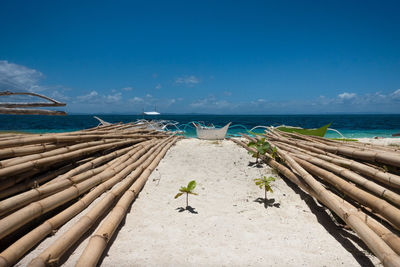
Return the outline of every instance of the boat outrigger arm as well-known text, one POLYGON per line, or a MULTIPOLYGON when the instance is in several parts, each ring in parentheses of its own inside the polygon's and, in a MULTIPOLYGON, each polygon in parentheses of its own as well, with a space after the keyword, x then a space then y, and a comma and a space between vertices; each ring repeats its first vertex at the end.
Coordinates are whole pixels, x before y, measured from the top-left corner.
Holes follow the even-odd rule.
POLYGON ((0 96, 24 95, 28 95, 41 98, 42 98, 51 102, 38 102, 34 103, 26 102, 0 102, 0 114, 4 114, 27 115, 66 115, 66 112, 62 111, 47 110, 37 109, 29 109, 29 107, 53 107, 66 106, 66 104, 57 101, 53 99, 39 94, 28 92, 19 92, 1 91, 0 96), (28 107, 28 109, 25 108, 28 107))

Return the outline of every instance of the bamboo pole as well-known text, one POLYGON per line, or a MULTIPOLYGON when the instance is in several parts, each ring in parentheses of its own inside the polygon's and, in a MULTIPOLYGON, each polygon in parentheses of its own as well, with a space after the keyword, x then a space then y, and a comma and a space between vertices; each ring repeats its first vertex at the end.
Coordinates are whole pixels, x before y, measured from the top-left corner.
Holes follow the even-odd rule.
MULTIPOLYGON (((2 201, 0 201, 0 216, 10 212, 28 204, 32 202, 43 198, 56 193, 75 184, 77 184, 102 172, 108 168, 117 167, 111 163, 109 163, 93 169, 89 169, 85 172, 69 172, 68 171, 69 175, 63 177, 55 183, 45 185, 28 191, 18 195, 12 197, 2 201)), ((121 156, 122 159, 125 160, 129 157, 131 157, 136 154, 139 155, 155 144, 151 143, 146 146, 137 146, 126 155, 128 156, 121 156)), ((132 149, 132 147, 127 148, 132 149)))
MULTIPOLYGON (((343 199, 336 195, 331 192, 327 191, 327 193, 345 205, 347 209, 351 209, 351 213, 352 212, 362 220, 380 237, 398 254, 400 255, 400 237, 393 233, 393 231, 389 229, 368 215, 361 211, 357 209, 352 205, 343 199)), ((328 203, 323 199, 318 196, 313 189, 288 168, 272 159, 271 157, 262 155, 261 158, 270 166, 276 170, 286 178, 301 188, 305 192, 309 194, 316 199, 322 203, 326 206, 329 207, 328 203)), ((235 139, 230 139, 247 150, 249 151, 256 152, 255 148, 249 148, 245 143, 235 139)))
POLYGON ((108 179, 127 168, 132 163, 138 159, 136 157, 132 157, 126 162, 113 168, 109 168, 101 173, 92 177, 92 178, 84 181, 76 185, 67 188, 57 193, 39 201, 34 202, 11 214, 4 218, 0 222, 0 239, 14 231, 35 218, 75 198, 91 189, 91 188, 108 179))
POLYGON ((400 266, 400 256, 395 253, 387 244, 356 215, 342 206, 339 201, 330 195, 326 189, 318 182, 305 170, 291 157, 287 154, 278 149, 277 151, 278 155, 286 161, 289 165, 292 168, 298 172, 304 180, 315 192, 320 198, 324 200, 330 209, 332 210, 353 229, 364 242, 382 262, 386 266, 400 266))
POLYGON ((31 179, 27 179, 20 183, 16 184, 12 187, 7 188, 7 190, 4 190, 0 191, 0 199, 3 199, 7 197, 15 195, 28 189, 35 188, 39 185, 40 185, 66 172, 80 165, 79 164, 79 163, 74 162, 70 163, 66 162, 66 164, 63 164, 62 167, 42 173, 35 177, 31 179))
POLYGON ((342 176, 359 185, 360 185, 376 195, 385 199, 399 206, 400 206, 400 195, 378 184, 374 183, 374 182, 363 177, 358 174, 347 169, 320 159, 303 154, 299 151, 285 149, 285 147, 277 143, 276 146, 287 152, 289 152, 294 156, 301 159, 305 160, 313 164, 323 168, 337 174, 342 176))
POLYGON ((32 109, 12 108, 6 108, 0 107, 0 114, 5 114, 24 115, 67 115, 66 112, 62 111, 46 110, 36 109, 32 109))
POLYGON ((363 205, 371 207, 375 212, 381 215, 398 229, 400 229, 400 210, 381 199, 361 189, 350 183, 345 181, 332 173, 325 170, 303 160, 297 157, 293 157, 295 161, 301 165, 305 169, 337 188, 342 192, 363 205))
POLYGON ((360 160, 364 160, 372 162, 377 162, 394 166, 400 167, 400 153, 397 153, 385 151, 384 152, 376 150, 372 151, 373 150, 362 150, 354 148, 348 147, 343 147, 326 145, 307 141, 302 143, 306 144, 304 145, 309 145, 319 149, 333 153, 336 153, 360 160))
POLYGON ((59 176, 51 181, 49 182, 52 183, 57 182, 60 180, 64 179, 68 179, 83 172, 91 169, 98 166, 103 163, 108 161, 113 160, 109 163, 112 164, 114 159, 116 159, 139 146, 143 146, 148 144, 152 142, 153 141, 145 141, 141 143, 140 143, 124 148, 118 150, 96 158, 78 167, 71 170, 64 174, 59 176))
POLYGON ((155 159, 142 173, 139 177, 124 194, 100 226, 94 235, 89 239, 89 243, 86 247, 81 256, 76 264, 77 267, 83 267, 96 266, 106 246, 124 217, 126 216, 127 211, 136 197, 142 189, 151 173, 155 169, 170 147, 173 143, 166 147, 165 147, 155 159))
MULTIPOLYGON (((337 188, 342 192, 364 205, 371 207, 373 210, 381 215, 398 229, 400 229, 400 210, 389 203, 369 193, 342 179, 336 175, 332 173, 307 162, 303 160, 296 156, 293 156, 294 160, 298 163, 304 168, 308 171, 326 181, 332 185, 337 188)), ((284 154, 289 157, 289 155, 279 148, 280 154, 284 154)), ((352 177, 353 179, 360 178, 353 175, 352 177)), ((342 175, 347 173, 342 171, 341 174, 342 175)), ((275 144, 270 141, 270 144, 275 145, 275 144)))
POLYGON ((144 141, 146 140, 142 138, 138 138, 140 139, 136 139, 121 141, 115 143, 100 145, 93 147, 85 148, 70 152, 44 158, 26 162, 20 164, 7 167, 0 169, 0 176, 6 176, 15 175, 23 172, 28 171, 33 168, 43 168, 48 169, 52 164, 63 161, 69 160, 83 156, 84 156, 115 146, 130 145, 144 141))
MULTIPOLYGON (((27 251, 47 236, 60 227, 69 220, 87 207, 97 198, 103 193, 111 188, 125 178, 126 173, 120 172, 110 179, 105 181, 89 192, 79 200, 58 214, 49 219, 39 226, 34 229, 18 240, 0 254, 0 267, 10 266, 23 256, 27 251)), ((140 167, 151 155, 155 153, 157 149, 170 139, 165 139, 164 141, 153 147, 149 150, 133 164, 129 166, 128 173, 140 167)))
POLYGON ((64 144, 38 144, 40 145, 35 145, 27 147, 19 147, 15 148, 1 149, 0 152, 0 160, 3 159, 28 155, 30 154, 39 153, 52 150, 58 148, 64 144))
POLYGON ((74 151, 85 148, 92 147, 104 144, 115 143, 122 140, 116 139, 107 139, 105 140, 95 141, 77 144, 69 146, 66 146, 49 151, 42 153, 38 153, 27 155, 20 157, 8 159, 0 161, 0 169, 12 166, 26 162, 44 158, 61 154, 74 151))
POLYGON ((0 141, 0 149, 4 148, 15 147, 26 145, 45 143, 58 143, 73 142, 77 142, 92 141, 102 139, 128 139, 151 138, 162 138, 166 135, 155 135, 150 134, 146 135, 140 134, 123 134, 101 135, 62 135, 52 134, 50 135, 37 136, 29 137, 24 137, 16 138, 13 140, 0 141))
MULTIPOLYGON (((30 262, 29 266, 45 266, 48 264, 57 264, 59 259, 68 249, 71 246, 87 231, 88 231, 98 218, 107 211, 110 207, 129 187, 143 171, 148 166, 156 159, 161 158, 162 153, 153 153, 145 162, 141 167, 131 173, 119 186, 115 187, 98 203, 84 216, 74 225, 50 246, 37 257, 30 262)), ((162 151, 166 151, 177 139, 173 139, 168 145, 166 145, 162 151)))
POLYGON ((314 157, 316 157, 321 159, 352 170, 357 172, 370 178, 395 188, 400 188, 400 176, 388 172, 380 171, 380 170, 362 163, 355 161, 351 159, 343 158, 333 158, 329 156, 319 154, 287 144, 288 143, 279 142, 278 144, 286 148, 286 150, 290 149, 294 149, 302 152, 314 157))

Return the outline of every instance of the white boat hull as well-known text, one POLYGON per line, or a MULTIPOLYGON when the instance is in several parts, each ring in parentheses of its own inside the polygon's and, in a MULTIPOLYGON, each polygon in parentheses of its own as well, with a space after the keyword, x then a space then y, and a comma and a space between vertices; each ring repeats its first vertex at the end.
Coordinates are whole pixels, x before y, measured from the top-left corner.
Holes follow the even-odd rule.
POLYGON ((197 136, 199 139, 212 140, 221 140, 225 139, 226 134, 230 124, 232 123, 228 123, 228 124, 221 128, 205 128, 197 126, 196 125, 196 130, 197 136))

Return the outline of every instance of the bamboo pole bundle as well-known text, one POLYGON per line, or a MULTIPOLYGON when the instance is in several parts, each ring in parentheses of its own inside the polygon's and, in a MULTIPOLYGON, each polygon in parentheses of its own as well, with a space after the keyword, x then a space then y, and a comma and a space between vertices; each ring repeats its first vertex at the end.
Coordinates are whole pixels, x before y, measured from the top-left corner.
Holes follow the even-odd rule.
POLYGON ((387 172, 385 172, 371 166, 355 161, 351 159, 341 157, 339 158, 333 158, 329 156, 325 155, 318 154, 286 143, 278 142, 279 145, 287 150, 294 149, 302 152, 311 156, 316 157, 321 159, 352 170, 357 172, 370 178, 395 188, 400 188, 400 176, 387 172))
POLYGON ((83 156, 86 156, 99 151, 112 147, 121 145, 128 145, 138 143, 146 140, 142 138, 128 140, 120 141, 115 143, 100 145, 93 147, 85 148, 70 152, 44 158, 26 162, 20 164, 7 167, 0 169, 0 176, 6 176, 15 175, 29 170, 33 168, 49 168, 51 165, 61 161, 65 161, 83 156))
MULTIPOLYGON (((43 198, 56 193, 64 189, 73 185, 81 182, 102 172, 108 168, 116 167, 116 165, 111 162, 99 167, 92 169, 82 168, 87 172, 78 172, 74 169, 64 175, 56 182, 38 187, 18 195, 12 197, 2 201, 0 201, 0 216, 7 213, 26 205, 32 202, 43 198)), ((129 146, 130 151, 126 151, 126 149, 123 149, 123 152, 130 152, 125 155, 121 155, 121 161, 125 160, 129 157, 131 157, 137 153, 136 157, 141 155, 141 154, 155 143, 150 143, 149 146, 137 146, 133 149, 129 146)), ((83 169, 79 168, 87 164, 77 167, 81 170, 83 169)))
POLYGON ((79 166, 79 162, 73 162, 71 163, 67 163, 63 164, 60 168, 56 168, 52 170, 48 171, 45 172, 36 176, 35 175, 33 179, 27 179, 20 183, 15 184, 14 186, 10 187, 5 190, 0 191, 0 199, 3 199, 7 197, 12 196, 16 194, 24 191, 28 189, 36 188, 37 186, 42 184, 48 181, 53 179, 58 176, 63 174, 66 172, 79 166))
POLYGON ((332 210, 353 229, 364 242, 369 247, 385 266, 400 266, 400 256, 395 253, 385 242, 356 215, 349 210, 345 209, 336 198, 332 197, 324 187, 317 181, 291 157, 287 154, 278 149, 277 151, 278 155, 284 159, 290 167, 294 169, 315 192, 319 198, 323 199, 331 210, 332 210))
MULTIPOLYGON (((360 210, 355 208, 354 206, 338 196, 328 190, 327 193, 331 195, 331 197, 335 198, 349 209, 357 216, 362 220, 380 237, 398 254, 400 255, 400 237, 392 232, 394 231, 388 228, 360 210)), ((261 155, 261 158, 269 165, 276 170, 286 178, 301 188, 305 192, 309 194, 313 197, 317 199, 326 206, 329 207, 329 206, 325 199, 320 198, 313 189, 308 186, 302 179, 299 179, 296 174, 286 167, 276 161, 268 155, 261 155)), ((243 147, 249 151, 256 152, 255 148, 249 148, 245 143, 235 139, 230 139, 239 145, 243 147)))
POLYGON ((125 217, 128 210, 134 200, 138 195, 147 181, 148 178, 164 156, 170 147, 175 142, 172 142, 161 151, 153 161, 142 173, 137 179, 123 195, 96 232, 89 240, 89 242, 78 261, 76 265, 77 267, 96 266, 108 243, 111 238, 124 217, 125 217))
MULTIPOLYGON (((35 175, 40 175, 38 178, 43 179, 44 172, 50 171, 46 168, 40 168, 35 167, 15 176, 8 177, 5 179, 0 179, 0 195, 8 196, 11 195, 14 190, 20 190, 16 188, 13 188, 17 186, 23 188, 22 184, 28 184, 32 183, 32 187, 36 187, 38 181, 35 175)), ((55 171, 59 168, 73 164, 75 167, 85 162, 82 162, 87 159, 84 154, 82 156, 64 161, 62 161, 52 164, 50 170, 51 172, 55 171)), ((54 176, 50 175, 46 175, 48 179, 47 180, 54 178, 54 176)))
POLYGON ((66 135, 70 136, 70 135, 74 136, 97 135, 105 135, 122 134, 126 135, 131 134, 156 134, 160 133, 154 130, 144 129, 137 128, 139 129, 128 129, 130 130, 124 129, 121 125, 121 127, 117 129, 107 130, 97 130, 89 132, 81 132, 83 131, 75 132, 60 133, 57 135, 66 135))
POLYGON ((49 264, 57 264, 59 259, 85 232, 89 230, 99 217, 103 215, 115 202, 124 193, 143 171, 146 168, 156 160, 156 166, 167 150, 176 141, 176 137, 164 145, 164 148, 160 147, 157 151, 159 153, 154 153, 137 169, 128 175, 118 186, 113 188, 110 192, 105 195, 103 199, 99 202, 74 225, 50 246, 43 251, 39 256, 32 260, 28 266, 45 266, 49 264))
POLYGON ((0 150, 0 160, 13 157, 17 157, 31 154, 35 153, 39 153, 49 151, 58 148, 64 144, 38 144, 40 145, 35 145, 27 147, 21 147, 5 149, 0 150))
MULTIPOLYGON (((123 155, 135 148, 139 146, 142 146, 152 142, 153 141, 144 141, 144 142, 137 144, 135 144, 132 146, 124 148, 118 150, 99 157, 97 157, 90 161, 78 167, 71 170, 64 174, 59 176, 55 179, 49 182, 51 183, 56 182, 63 179, 67 179, 83 172, 91 169, 98 166, 103 163, 113 159, 118 158, 123 155)), ((111 164, 114 162, 112 161, 109 163, 111 164)))
POLYGON ((282 145, 278 143, 275 143, 277 147, 284 151, 288 152, 293 156, 307 161, 313 164, 330 171, 338 175, 340 175, 357 184, 360 185, 376 195, 385 199, 399 206, 400 206, 400 195, 372 181, 365 178, 358 174, 340 166, 327 162, 321 159, 310 156, 306 154, 301 153, 301 151, 293 149, 287 149, 282 145))
MULTIPOLYGON (((301 154, 293 154, 292 157, 304 168, 308 171, 324 180, 340 190, 343 193, 362 204, 372 208, 377 213, 381 215, 398 229, 400 229, 400 210, 384 200, 369 193, 344 180, 336 175, 330 172, 320 168, 303 160, 297 156, 301 154)), ((348 178, 355 182, 356 181, 364 185, 368 185, 370 189, 374 190, 377 192, 383 188, 378 185, 373 186, 372 182, 368 184, 366 179, 356 174, 339 167, 339 166, 336 167, 325 162, 320 162, 316 159, 313 161, 321 164, 326 168, 348 178)), ((384 188, 382 189, 381 194, 389 193, 385 197, 389 196, 392 201, 398 200, 399 195, 394 192, 390 192, 384 188)), ((288 155, 287 151, 280 149, 280 153, 288 155)), ((271 145, 275 145, 275 143, 270 142, 271 145)), ((307 159, 312 160, 312 158, 306 157, 307 159)))
POLYGON ((93 187, 109 179, 120 172, 126 172, 132 163, 138 159, 139 155, 138 156, 132 157, 127 161, 113 168, 109 168, 102 172, 80 183, 65 189, 41 200, 32 203, 20 209, 4 218, 0 221, 0 239, 11 233, 30 221, 51 210, 75 198, 91 189, 93 187))
MULTIPOLYGON (((266 136, 271 140, 282 142, 296 147, 297 148, 301 148, 316 153, 321 156, 323 155, 328 156, 332 158, 343 159, 346 155, 342 153, 341 156, 334 154, 337 149, 344 151, 352 151, 355 149, 351 147, 346 147, 330 146, 319 144, 307 141, 302 142, 301 140, 288 139, 278 134, 275 130, 275 135, 271 135, 271 133, 266 133, 266 136), (325 151, 320 149, 321 145, 331 149, 325 151), (315 149, 319 149, 321 151, 316 151, 315 149), (330 152, 326 152, 329 150, 330 152)), ((349 156, 349 157, 360 161, 365 160, 369 162, 365 162, 362 163, 364 166, 371 167, 382 172, 386 172, 385 168, 382 168, 379 164, 383 163, 374 162, 370 158, 369 160, 364 157, 359 158, 358 154, 362 153, 370 155, 381 154, 379 155, 387 154, 389 158, 395 153, 386 153, 386 151, 377 152, 370 150, 357 150, 358 155, 354 154, 356 156, 349 156), (370 163, 371 162, 378 165, 374 165, 370 163)), ((398 180, 392 176, 399 176, 392 174, 386 175, 379 175, 378 179, 382 177, 384 183, 391 185, 391 179, 394 178, 394 181, 398 180)), ((395 181, 392 186, 397 187, 395 181)), ((374 179, 374 176, 367 175, 374 179)), ((368 171, 372 173, 376 171, 368 171)), ((349 161, 351 159, 345 158, 349 161)), ((368 170, 372 170, 369 167, 368 170)))
POLYGON ((104 144, 115 143, 122 140, 118 139, 104 139, 106 140, 102 140, 82 143, 76 144, 69 146, 64 146, 60 148, 54 149, 53 150, 41 153, 36 153, 32 154, 4 160, 0 161, 0 169, 3 168, 12 166, 26 162, 57 155, 64 153, 70 152, 81 149, 85 148, 92 147, 104 144))
POLYGON ((334 174, 305 161, 296 157, 292 158, 306 170, 324 180, 340 190, 340 192, 344 193, 361 204, 370 207, 377 213, 383 216, 384 218, 398 229, 400 229, 400 210, 381 199, 369 193, 342 179, 334 174))
POLYGON ((377 150, 363 150, 349 147, 333 146, 327 145, 306 141, 302 143, 328 152, 335 153, 347 156, 355 159, 364 160, 371 162, 377 162, 390 165, 397 167, 400 167, 400 153, 390 152, 384 151, 384 152, 377 150))
POLYGON ((269 140, 273 140, 282 142, 290 144, 297 147, 311 151, 315 153, 321 154, 333 157, 338 157, 337 155, 323 150, 306 144, 299 142, 299 140, 294 140, 286 138, 280 135, 278 135, 277 131, 273 131, 275 132, 270 132, 265 134, 265 135, 269 140))
POLYGON ((340 140, 327 139, 322 137, 316 136, 311 136, 309 137, 313 139, 311 140, 319 140, 323 142, 332 142, 337 144, 349 146, 353 147, 357 147, 363 149, 367 149, 374 150, 378 149, 379 150, 385 150, 389 151, 398 152, 400 151, 398 148, 394 147, 387 146, 374 144, 368 143, 356 142, 352 141, 340 140))
MULTIPOLYGON (((370 228, 366 228, 361 225, 361 228, 355 229, 353 227, 348 221, 348 214, 356 210, 357 209, 348 210, 344 213, 339 214, 334 210, 332 208, 332 203, 315 193, 319 191, 309 191, 307 186, 301 185, 301 180, 297 179, 295 174, 288 169, 284 167, 268 156, 262 158, 265 158, 267 163, 272 167, 276 169, 281 173, 300 186, 305 191, 310 193, 341 217, 361 238, 374 253, 382 262, 386 266, 395 266, 400 263, 399 256, 394 253, 393 249, 388 249, 383 247, 381 241, 378 237, 382 237, 385 242, 397 251, 399 250, 399 245, 398 236, 380 224, 375 221, 363 216, 363 214, 358 213, 354 213, 362 223, 364 221, 370 228), (379 233, 370 232, 371 229, 379 233), (345 219, 342 215, 347 215, 345 219)), ((330 197, 339 200, 339 197, 328 191, 321 186, 320 188, 326 191, 326 194, 331 195, 330 197)), ((278 149, 278 154, 288 163, 289 159, 283 155, 280 149, 278 149)), ((297 173, 301 174, 305 182, 304 175, 299 169, 295 169, 297 173)), ((249 150, 244 143, 234 141, 239 144, 240 144, 249 150)), ((309 180, 313 177, 308 175, 309 180)), ((290 164, 291 168, 294 167, 290 164)))
POLYGON ((146 135, 140 134, 123 134, 101 135, 63 135, 51 134, 51 135, 27 137, 16 138, 13 140, 0 141, 0 149, 4 148, 15 147, 34 144, 47 143, 58 143, 73 142, 77 142, 92 141, 102 139, 128 139, 151 138, 161 138, 167 135, 158 135, 150 134, 146 135))
MULTIPOLYGON (((102 183, 88 193, 76 202, 58 214, 49 219, 25 235, 10 246, 0 254, 0 267, 9 266, 15 263, 19 259, 31 248, 43 239, 79 213, 103 193, 111 188, 125 178, 125 173, 121 172, 102 183)), ((147 151, 145 155, 144 155, 135 162, 128 171, 132 171, 137 168, 139 168, 141 164, 144 164, 149 157, 154 154, 157 154, 157 149, 162 145, 166 143, 171 138, 167 138, 161 143, 147 151)))

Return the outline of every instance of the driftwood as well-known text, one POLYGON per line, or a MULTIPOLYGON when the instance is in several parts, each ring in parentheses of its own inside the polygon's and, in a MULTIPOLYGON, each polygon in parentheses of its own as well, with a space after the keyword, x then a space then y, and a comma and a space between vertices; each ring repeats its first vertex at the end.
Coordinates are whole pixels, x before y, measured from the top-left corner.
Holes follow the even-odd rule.
POLYGON ((56 107, 65 106, 66 104, 57 101, 53 99, 39 94, 28 92, 14 92, 4 91, 0 93, 0 97, 2 96, 23 95, 27 95, 42 98, 50 102, 38 102, 34 103, 30 102, 24 102, 26 103, 21 102, 17 103, 17 102, 10 103, 4 102, 0 102, 0 114, 4 114, 27 115, 66 115, 65 111, 42 110, 43 109, 21 109, 24 107, 56 107))

